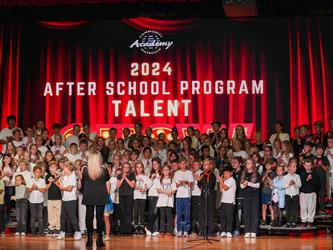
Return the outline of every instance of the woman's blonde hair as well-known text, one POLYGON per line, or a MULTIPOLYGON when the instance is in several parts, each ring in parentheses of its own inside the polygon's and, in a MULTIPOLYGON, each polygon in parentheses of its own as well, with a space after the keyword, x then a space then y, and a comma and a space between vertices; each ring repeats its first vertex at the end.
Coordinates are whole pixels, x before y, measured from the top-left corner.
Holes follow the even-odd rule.
POLYGON ((98 179, 101 175, 102 174, 102 170, 101 163, 102 165, 102 160, 101 156, 99 152, 95 150, 91 150, 89 153, 87 168, 89 177, 93 180, 94 180, 98 179))

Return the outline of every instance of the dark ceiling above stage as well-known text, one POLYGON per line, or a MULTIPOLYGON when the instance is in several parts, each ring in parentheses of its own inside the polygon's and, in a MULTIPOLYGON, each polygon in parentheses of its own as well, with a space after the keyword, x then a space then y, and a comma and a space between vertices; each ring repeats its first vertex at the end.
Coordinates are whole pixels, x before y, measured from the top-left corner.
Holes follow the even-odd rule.
POLYGON ((126 17, 145 16, 163 18, 199 17, 212 18, 227 18, 239 13, 243 16, 247 16, 272 17, 299 16, 333 16, 333 0, 66 0, 0 0, 0 20, 10 20, 8 21, 27 19, 80 19, 84 18, 95 19, 117 19, 126 17), (227 5, 233 7, 230 13, 225 9, 227 5), (242 10, 236 9, 240 7, 242 10))

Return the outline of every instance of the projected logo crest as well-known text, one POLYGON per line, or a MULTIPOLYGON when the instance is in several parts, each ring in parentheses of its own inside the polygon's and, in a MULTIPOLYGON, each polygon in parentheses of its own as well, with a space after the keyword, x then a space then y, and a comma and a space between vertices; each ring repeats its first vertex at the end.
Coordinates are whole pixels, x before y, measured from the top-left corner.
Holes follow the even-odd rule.
POLYGON ((165 50, 169 49, 172 45, 174 41, 163 41, 163 35, 157 31, 149 30, 142 33, 137 40, 134 41, 130 46, 130 48, 139 48, 143 53, 148 54, 155 54, 159 52, 164 48, 165 50))

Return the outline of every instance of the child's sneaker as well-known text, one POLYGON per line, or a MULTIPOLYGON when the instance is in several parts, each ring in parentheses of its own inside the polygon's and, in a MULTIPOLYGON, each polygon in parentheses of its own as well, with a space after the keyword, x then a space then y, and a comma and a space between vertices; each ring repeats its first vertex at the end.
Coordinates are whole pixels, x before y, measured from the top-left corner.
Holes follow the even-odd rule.
POLYGON ((147 236, 151 236, 152 235, 151 231, 146 228, 148 227, 146 227, 144 228, 147 236))
POLYGON ((22 231, 21 236, 26 236, 26 234, 27 233, 23 232, 22 231))
POLYGON ((256 238, 256 233, 251 233, 250 236, 252 238, 256 238))
POLYGON ((58 236, 57 239, 60 240, 64 239, 65 237, 65 232, 61 231, 58 236))
POLYGON ((246 238, 250 238, 251 237, 251 233, 245 233, 244 237, 246 238))
POLYGON ((75 232, 74 236, 74 240, 81 240, 82 238, 81 232, 80 231, 76 231, 78 232, 75 232))
POLYGON ((220 235, 221 239, 222 238, 227 236, 226 232, 222 232, 220 235))
POLYGON ((234 236, 236 237, 240 235, 239 231, 237 230, 236 229, 233 233, 233 237, 234 236))
POLYGON ((110 241, 110 236, 106 235, 104 238, 104 241, 110 241))
POLYGON ((188 232, 184 232, 183 237, 188 237, 188 235, 189 237, 188 232))
POLYGON ((182 237, 183 236, 181 231, 180 230, 177 234, 177 237, 182 237))
POLYGON ((154 232, 152 235, 152 237, 158 237, 159 236, 159 232, 154 232))
POLYGON ((227 232, 226 237, 228 238, 232 238, 232 234, 229 232, 227 232))

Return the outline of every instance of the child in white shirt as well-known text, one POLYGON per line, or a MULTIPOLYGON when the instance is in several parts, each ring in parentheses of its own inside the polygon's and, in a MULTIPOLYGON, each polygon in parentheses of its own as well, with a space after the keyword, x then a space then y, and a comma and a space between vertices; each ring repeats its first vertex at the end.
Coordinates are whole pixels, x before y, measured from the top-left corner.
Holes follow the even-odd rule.
POLYGON ((180 170, 176 171, 174 176, 174 180, 177 186, 176 201, 177 226, 178 233, 177 236, 179 237, 183 236, 188 238, 188 233, 190 230, 190 205, 191 189, 194 181, 193 179, 193 175, 191 171, 186 169, 187 167, 187 162, 185 158, 181 158, 178 163, 180 170))
POLYGON ((135 178, 136 180, 134 192, 134 202, 133 206, 134 220, 135 230, 134 234, 139 235, 144 235, 144 223, 145 205, 147 197, 147 192, 148 188, 147 186, 148 182, 148 178, 146 174, 145 176, 144 169, 143 163, 139 162, 135 164, 135 178))
POLYGON ((221 214, 221 237, 226 237, 231 238, 232 236, 231 231, 232 233, 233 222, 236 191, 236 182, 234 178, 232 176, 233 170, 231 166, 226 166, 223 171, 223 177, 218 177, 218 178, 220 185, 220 190, 222 194, 221 199, 221 204, 220 208, 221 214))
POLYGON ((42 177, 41 179, 42 173, 42 163, 38 163, 33 169, 33 173, 34 177, 27 183, 28 192, 30 193, 29 198, 29 204, 31 215, 30 225, 32 234, 36 234, 37 233, 36 224, 36 220, 38 223, 38 228, 39 234, 43 234, 43 212, 44 194, 46 190, 46 185, 45 181, 42 177))
POLYGON ((78 220, 77 215, 77 178, 74 172, 74 164, 69 161, 64 164, 63 170, 64 176, 62 181, 58 180, 57 184, 59 189, 63 191, 62 203, 61 208, 61 231, 58 237, 59 240, 64 239, 65 235, 65 228, 66 220, 70 220, 71 223, 75 232, 74 236, 74 240, 81 240, 81 234, 78 220))
POLYGON ((173 228, 173 224, 172 211, 174 204, 174 195, 177 189, 176 184, 171 177, 171 169, 169 166, 165 165, 162 170, 161 178, 157 188, 158 195, 158 199, 156 207, 160 208, 159 209, 160 215, 160 237, 167 236, 172 236, 173 228))

